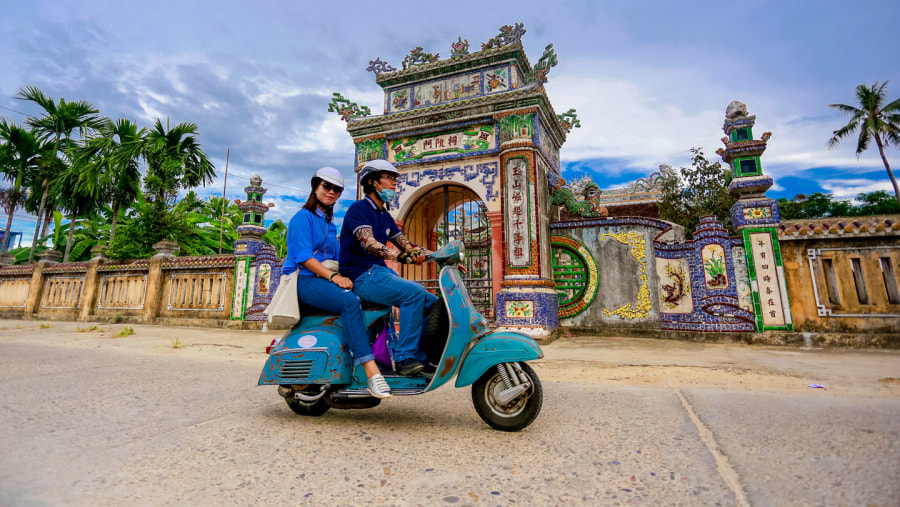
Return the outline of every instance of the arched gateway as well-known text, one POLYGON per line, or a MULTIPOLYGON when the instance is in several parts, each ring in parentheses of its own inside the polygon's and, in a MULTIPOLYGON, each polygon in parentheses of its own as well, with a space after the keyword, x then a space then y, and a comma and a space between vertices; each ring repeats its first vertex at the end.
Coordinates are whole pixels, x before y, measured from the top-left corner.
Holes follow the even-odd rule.
MULTIPOLYGON (((412 242, 432 248, 450 239, 465 239, 472 261, 467 284, 471 295, 487 316, 494 316, 498 326, 544 337, 558 326, 558 295, 553 278, 549 222, 549 188, 560 180, 559 150, 569 128, 577 124, 573 111, 557 117, 544 90, 547 73, 557 60, 550 44, 536 65, 529 64, 520 40, 525 31, 521 24, 501 27, 500 34, 482 45, 482 51, 468 52, 468 42, 451 43, 451 58, 442 61, 416 47, 398 70, 377 58, 370 66, 385 94, 384 115, 370 117, 368 108, 355 105, 336 93, 330 109, 341 114, 355 143, 357 172, 367 160, 385 158, 399 168, 398 197, 391 205, 392 213, 412 242)), ((404 269, 403 276, 431 285, 436 275, 431 267, 404 269)))
MULTIPOLYGON (((465 272, 463 278, 473 303, 484 316, 490 318, 494 317, 494 300, 491 261, 491 243, 490 224, 485 203, 470 189, 457 184, 440 184, 420 192, 404 213, 401 209, 402 230, 409 240, 432 251, 453 240, 464 240, 466 248, 465 272)), ((418 281, 428 288, 436 288, 438 272, 434 264, 425 264, 421 266, 403 265, 400 272, 405 278, 418 281)))

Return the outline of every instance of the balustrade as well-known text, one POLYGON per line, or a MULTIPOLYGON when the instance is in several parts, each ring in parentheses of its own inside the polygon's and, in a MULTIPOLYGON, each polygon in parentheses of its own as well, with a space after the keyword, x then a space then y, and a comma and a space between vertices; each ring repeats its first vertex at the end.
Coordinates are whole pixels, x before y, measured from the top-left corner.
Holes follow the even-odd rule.
POLYGON ((54 276, 48 278, 45 283, 41 307, 47 309, 62 309, 77 308, 80 306, 85 280, 85 276, 54 276))
POLYGON ((111 275, 103 276, 101 280, 101 289, 98 304, 98 309, 140 309, 144 307, 148 276, 144 274, 127 274, 125 275, 111 275))
POLYGON ((177 311, 224 311, 226 296, 227 277, 225 272, 197 272, 195 273, 173 273, 170 277, 168 284, 168 310, 177 311))
POLYGON ((21 278, 0 280, 0 307, 25 307, 31 280, 30 276, 29 278, 21 278))

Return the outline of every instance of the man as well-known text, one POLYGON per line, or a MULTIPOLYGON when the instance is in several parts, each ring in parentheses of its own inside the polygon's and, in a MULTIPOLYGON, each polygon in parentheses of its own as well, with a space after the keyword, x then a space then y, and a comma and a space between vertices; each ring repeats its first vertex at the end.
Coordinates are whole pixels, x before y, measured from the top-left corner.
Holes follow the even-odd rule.
POLYGON ((402 233, 388 211, 388 205, 396 196, 398 170, 386 160, 374 160, 366 163, 360 171, 360 181, 365 197, 350 206, 344 218, 340 236, 340 273, 352 280, 354 292, 363 300, 386 305, 400 307, 400 334, 398 343, 391 343, 397 373, 401 375, 415 375, 424 369, 425 354, 421 345, 423 321, 437 297, 428 292, 419 284, 403 279, 394 271, 386 267, 385 260, 421 264, 424 260, 423 250, 410 243, 402 233), (394 244, 399 250, 387 246, 388 241, 394 244))

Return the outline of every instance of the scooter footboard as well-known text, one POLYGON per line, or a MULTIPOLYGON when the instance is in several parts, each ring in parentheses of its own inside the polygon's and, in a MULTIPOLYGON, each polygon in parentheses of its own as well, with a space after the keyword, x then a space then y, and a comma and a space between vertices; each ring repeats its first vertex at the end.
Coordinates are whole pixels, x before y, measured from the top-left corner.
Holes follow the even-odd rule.
POLYGON ((457 387, 464 387, 472 384, 490 368, 500 363, 525 361, 542 358, 543 354, 538 344, 531 338, 522 334, 511 332, 496 332, 487 335, 476 343, 465 357, 458 374, 455 385, 457 387))

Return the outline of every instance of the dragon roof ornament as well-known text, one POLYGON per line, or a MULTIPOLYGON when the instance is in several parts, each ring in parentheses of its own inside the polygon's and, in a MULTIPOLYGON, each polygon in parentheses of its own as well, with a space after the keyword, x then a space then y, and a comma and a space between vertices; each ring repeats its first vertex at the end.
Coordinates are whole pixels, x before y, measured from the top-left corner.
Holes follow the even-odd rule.
POLYGON ((564 113, 557 116, 560 126, 566 133, 570 133, 572 128, 580 128, 581 126, 580 121, 577 117, 576 110, 573 108, 564 113))
POLYGON ((360 106, 343 97, 339 92, 335 92, 331 102, 328 107, 328 112, 337 112, 343 121, 349 121, 350 118, 365 117, 371 115, 371 110, 366 106, 360 106))
POLYGON ((419 46, 411 50, 410 54, 406 56, 402 62, 402 67, 404 70, 410 67, 437 62, 440 57, 439 53, 435 54, 426 53, 421 46, 419 46))
POLYGON ((496 36, 490 39, 486 43, 482 43, 482 50, 497 48, 520 42, 522 37, 525 33, 524 23, 515 23, 515 26, 507 25, 500 27, 500 33, 496 36))
POLYGON ((397 70, 397 69, 386 62, 381 60, 379 56, 376 59, 369 62, 369 66, 366 70, 374 73, 378 76, 386 72, 393 72, 397 70))

